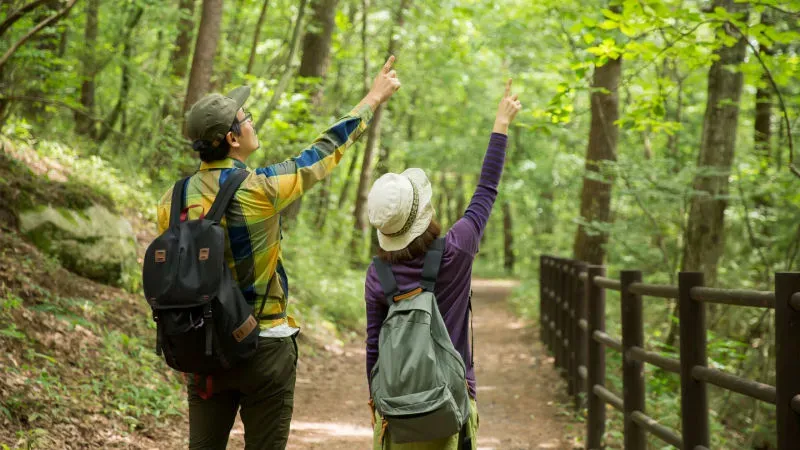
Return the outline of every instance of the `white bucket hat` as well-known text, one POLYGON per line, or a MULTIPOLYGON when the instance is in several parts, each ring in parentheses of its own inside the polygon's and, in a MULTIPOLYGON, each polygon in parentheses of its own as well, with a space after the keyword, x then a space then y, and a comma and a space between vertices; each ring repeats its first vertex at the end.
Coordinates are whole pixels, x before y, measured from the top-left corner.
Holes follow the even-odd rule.
POLYGON ((426 231, 434 214, 434 209, 431 203, 432 191, 429 180, 422 169, 410 168, 400 174, 387 173, 375 181, 368 195, 367 204, 369 223, 377 229, 378 240, 382 249, 386 251, 397 251, 405 248, 416 238, 426 231))

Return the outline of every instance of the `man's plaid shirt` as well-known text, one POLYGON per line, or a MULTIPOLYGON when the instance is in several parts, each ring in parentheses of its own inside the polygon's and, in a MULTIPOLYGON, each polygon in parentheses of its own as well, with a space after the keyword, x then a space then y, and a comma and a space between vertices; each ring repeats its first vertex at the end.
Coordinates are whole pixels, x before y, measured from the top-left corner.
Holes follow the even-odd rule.
MULTIPOLYGON (((374 113, 369 105, 363 105, 342 118, 324 132, 307 148, 298 155, 283 162, 252 170, 242 162, 231 158, 209 163, 202 163, 198 171, 187 182, 183 204, 189 219, 196 219, 207 213, 219 190, 220 185, 235 168, 245 169, 250 172, 232 200, 221 223, 227 230, 226 247, 226 260, 246 299, 253 304, 257 313, 263 307, 264 316, 284 313, 287 307, 288 279, 281 261, 280 212, 315 184, 328 176, 341 160, 343 154, 366 129, 374 113)), ((172 187, 162 197, 158 206, 158 230, 160 235, 168 228, 172 193, 172 187)), ((261 330, 284 324, 297 327, 292 316, 284 319, 261 321, 261 330)))

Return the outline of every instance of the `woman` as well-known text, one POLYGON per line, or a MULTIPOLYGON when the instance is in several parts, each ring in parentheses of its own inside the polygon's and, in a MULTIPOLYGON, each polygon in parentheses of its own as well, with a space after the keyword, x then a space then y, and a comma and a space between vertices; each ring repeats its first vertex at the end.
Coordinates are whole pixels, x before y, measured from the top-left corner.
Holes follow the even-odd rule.
MULTIPOLYGON (((495 200, 504 163, 508 128, 521 107, 518 96, 511 94, 511 79, 506 85, 504 98, 500 102, 477 188, 463 217, 455 223, 445 236, 445 247, 434 291, 441 314, 453 345, 465 363, 470 407, 470 414, 466 431, 473 450, 477 447, 475 436, 477 428, 476 382, 469 339, 470 290, 472 265, 495 200)), ((368 213, 370 222, 377 230, 380 247, 379 258, 392 264, 392 270, 400 293, 419 287, 425 253, 441 232, 431 201, 431 185, 422 169, 409 169, 401 174, 389 173, 376 180, 368 196, 368 213)), ((367 373, 368 379, 378 358, 378 343, 381 326, 388 313, 383 290, 373 263, 367 271, 365 290, 367 314, 367 373)), ((403 449, 460 450, 458 434, 434 441, 399 444, 392 442, 378 414, 374 413, 375 424, 374 449, 395 450, 403 449)))

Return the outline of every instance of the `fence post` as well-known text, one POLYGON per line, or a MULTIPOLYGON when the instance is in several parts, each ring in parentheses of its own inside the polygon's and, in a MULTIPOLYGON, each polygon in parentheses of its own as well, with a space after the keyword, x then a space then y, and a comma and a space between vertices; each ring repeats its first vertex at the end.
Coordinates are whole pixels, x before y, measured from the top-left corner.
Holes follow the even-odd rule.
POLYGON ((554 297, 554 282, 553 259, 552 257, 547 257, 545 261, 545 270, 546 276, 545 280, 547 289, 545 296, 546 301, 544 307, 546 312, 547 320, 543 325, 546 329, 545 338, 546 349, 552 356, 553 352, 553 335, 554 331, 550 326, 554 319, 553 312, 554 311, 553 304, 555 300, 554 297))
POLYGON ((606 412, 605 402, 594 393, 593 389, 595 385, 605 386, 605 347, 594 340, 592 336, 595 331, 605 332, 605 289, 596 286, 593 281, 594 277, 604 277, 606 272, 603 266, 590 265, 587 269, 587 280, 585 284, 585 293, 587 308, 588 323, 587 338, 588 361, 587 392, 587 450, 599 450, 604 448, 603 439, 605 430, 606 412))
POLYGON ((554 359, 554 365, 557 371, 560 369, 561 361, 561 354, 560 356, 561 347, 559 343, 560 327, 561 320, 560 307, 562 293, 562 289, 560 259, 555 256, 552 261, 552 289, 553 293, 552 298, 552 316, 551 320, 555 326, 551 330, 551 348, 554 359))
POLYGON ((682 439, 684 444, 684 448, 693 449, 697 446, 709 447, 709 426, 707 392, 707 387, 704 381, 694 379, 692 375, 693 366, 707 366, 706 348, 707 340, 705 317, 705 306, 702 302, 691 300, 691 288, 704 285, 704 275, 700 272, 679 272, 679 293, 678 304, 679 314, 681 402, 682 439))
POLYGON ((644 347, 642 304, 641 296, 630 292, 629 287, 632 283, 640 282, 642 278, 641 271, 629 270, 621 272, 621 304, 623 359, 623 387, 624 421, 624 449, 629 450, 646 450, 646 431, 634 423, 631 416, 633 412, 638 411, 645 413, 645 393, 644 364, 628 357, 628 350, 633 346, 644 347))
POLYGON ((775 313, 776 365, 776 385, 778 445, 778 450, 787 450, 796 448, 800 438, 800 301, 792 301, 792 297, 800 291, 800 273, 781 272, 776 274, 775 289, 776 309, 775 313))
POLYGON ((586 333, 580 326, 580 321, 587 319, 586 306, 586 297, 585 293, 584 282, 580 280, 580 275, 586 271, 587 263, 580 261, 575 261, 573 266, 574 270, 573 309, 574 313, 573 326, 572 347, 574 348, 575 360, 575 390, 574 401, 576 409, 582 408, 585 404, 584 394, 587 390, 586 385, 586 379, 582 378, 580 374, 580 367, 587 367, 587 346, 586 333))
POLYGON ((573 261, 567 260, 565 263, 566 278, 564 311, 566 322, 564 341, 565 341, 567 378, 567 390, 568 396, 574 396, 576 393, 576 376, 577 372, 576 365, 576 347, 574 338, 576 325, 575 314, 575 269, 573 261))
POLYGON ((556 326, 556 353, 555 361, 559 374, 566 379, 566 363, 565 359, 566 349, 564 348, 565 330, 565 323, 566 323, 563 305, 564 305, 566 300, 565 289, 566 283, 565 264, 563 259, 559 258, 556 263, 557 277, 557 283, 556 326))
POLYGON ((547 346, 547 337, 548 312, 547 308, 548 296, 548 288, 547 257, 546 255, 540 255, 539 285, 540 287, 539 319, 540 333, 540 341, 547 346))

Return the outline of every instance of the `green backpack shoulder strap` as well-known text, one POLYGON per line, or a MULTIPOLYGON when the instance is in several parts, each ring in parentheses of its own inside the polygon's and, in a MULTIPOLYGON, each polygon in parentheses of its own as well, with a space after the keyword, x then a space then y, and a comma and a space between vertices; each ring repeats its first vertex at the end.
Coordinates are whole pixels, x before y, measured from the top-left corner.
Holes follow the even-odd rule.
POLYGON ((437 238, 431 245, 426 254, 422 272, 422 278, 420 285, 423 289, 429 292, 434 292, 435 284, 441 264, 442 257, 444 252, 444 238, 437 238))
POLYGON ((387 306, 391 306, 393 302, 393 298, 399 293, 397 283, 392 271, 390 264, 382 260, 376 256, 373 259, 373 264, 375 268, 382 288, 384 293, 384 299, 387 306))

